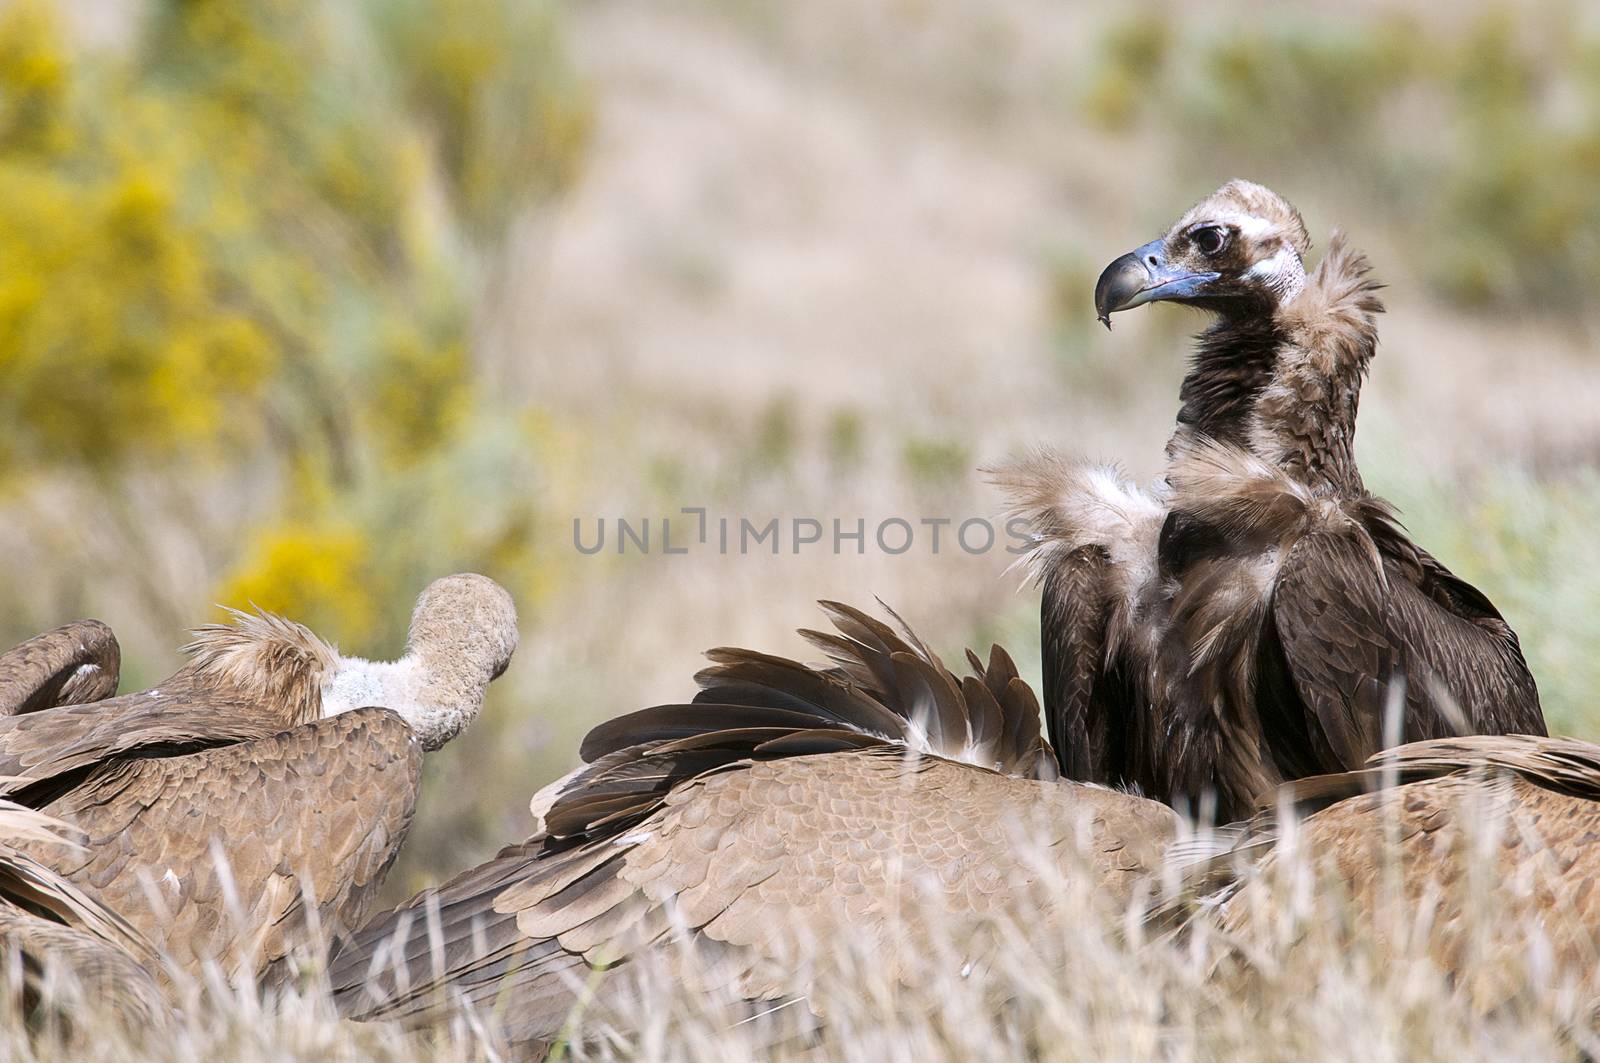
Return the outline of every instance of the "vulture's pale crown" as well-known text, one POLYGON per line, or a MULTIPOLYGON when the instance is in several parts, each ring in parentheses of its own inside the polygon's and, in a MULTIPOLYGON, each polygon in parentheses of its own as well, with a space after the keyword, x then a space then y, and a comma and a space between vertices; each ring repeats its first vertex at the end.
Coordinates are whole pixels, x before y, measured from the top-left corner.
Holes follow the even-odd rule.
POLYGON ((1156 301, 1174 301, 1202 307, 1223 315, 1270 310, 1299 296, 1307 280, 1302 258, 1311 245, 1300 213, 1281 197, 1261 185, 1234 179, 1194 206, 1163 236, 1117 259, 1102 273, 1095 290, 1096 316, 1110 328, 1110 314, 1156 301))

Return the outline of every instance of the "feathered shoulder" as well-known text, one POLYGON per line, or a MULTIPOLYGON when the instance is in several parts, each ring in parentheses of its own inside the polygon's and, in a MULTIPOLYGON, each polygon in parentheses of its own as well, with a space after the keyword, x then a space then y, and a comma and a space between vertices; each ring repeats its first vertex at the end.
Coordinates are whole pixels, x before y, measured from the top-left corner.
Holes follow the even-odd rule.
POLYGON ((1147 550, 1152 549, 1169 506, 1160 488, 1142 488, 1114 465, 1074 458, 1048 448, 1039 448, 1011 462, 984 470, 991 482, 1002 490, 1007 502, 1007 517, 1025 524, 1031 539, 1031 547, 1022 560, 1039 579, 1054 559, 1088 545, 1104 548, 1112 561, 1137 564, 1147 550))
POLYGON ((222 686, 256 701, 281 707, 288 726, 295 726, 321 717, 321 682, 338 665, 338 651, 301 624, 261 610, 251 613, 229 609, 232 623, 205 625, 192 631, 193 639, 181 649, 191 661, 185 670, 196 684, 222 686))

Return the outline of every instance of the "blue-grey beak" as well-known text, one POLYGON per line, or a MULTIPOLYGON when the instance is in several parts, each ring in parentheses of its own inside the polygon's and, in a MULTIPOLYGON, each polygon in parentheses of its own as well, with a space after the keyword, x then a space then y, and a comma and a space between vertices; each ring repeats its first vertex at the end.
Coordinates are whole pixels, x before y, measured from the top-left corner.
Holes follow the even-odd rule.
POLYGON ((1164 254, 1164 240, 1157 239, 1115 260, 1102 273, 1096 285, 1094 296, 1097 318, 1110 330, 1110 313, 1129 309, 1154 301, 1189 297, 1199 294, 1204 285, 1217 279, 1221 274, 1214 272, 1195 273, 1167 265, 1164 254))

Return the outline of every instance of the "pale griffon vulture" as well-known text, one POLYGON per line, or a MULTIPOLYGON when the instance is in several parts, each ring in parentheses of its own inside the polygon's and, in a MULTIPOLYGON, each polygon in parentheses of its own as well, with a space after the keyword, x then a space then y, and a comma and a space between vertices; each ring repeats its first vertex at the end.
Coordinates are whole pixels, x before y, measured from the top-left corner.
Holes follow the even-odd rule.
POLYGON ((358 925, 396 855, 413 815, 424 752, 441 747, 477 716, 488 684, 505 670, 517 643, 516 612, 508 593, 488 578, 468 574, 437 579, 418 599, 404 656, 392 663, 347 658, 302 626, 269 614, 236 614, 233 624, 201 628, 188 648, 190 663, 153 689, 88 704, 58 706, 0 719, 0 793, 79 827, 85 837, 81 850, 38 853, 77 887, 124 915, 162 953, 193 974, 208 960, 244 977, 280 976, 274 965, 298 945, 313 916, 327 934, 358 925))
MULTIPOLYGON (((583 742, 584 766, 534 797, 537 834, 364 926, 335 957, 329 974, 340 1010, 353 1018, 428 1026, 467 1006, 519 1043, 548 1044, 580 1013, 606 1022, 631 991, 628 964, 645 957, 697 991, 731 990, 766 1012, 779 1007, 804 1017, 818 990, 804 949, 848 935, 888 977, 910 983, 971 954, 944 944, 977 942, 992 919, 1012 919, 1039 935, 1059 934, 1070 921, 1142 913, 1163 928, 1201 908, 1239 936, 1259 933, 1283 895, 1269 891, 1283 825, 1270 813, 1211 834, 1191 832, 1173 809, 1131 793, 1062 779, 1037 724, 1038 704, 1001 649, 959 680, 908 631, 897 632, 849 607, 824 604, 840 634, 803 633, 834 662, 823 669, 747 650, 714 649, 694 703, 645 709, 598 725, 583 742), (1092 887, 1098 913, 1048 885, 1074 877, 1092 887)), ((1435 893, 1438 882, 1468 877, 1477 856, 1461 824, 1492 806, 1511 826, 1496 838, 1492 877, 1507 883, 1529 880, 1519 914, 1554 939, 1557 957, 1578 972, 1600 929, 1600 903, 1588 884, 1600 871, 1600 746, 1511 735, 1432 741, 1391 750, 1392 764, 1297 783, 1299 848, 1327 864, 1361 914, 1377 911, 1380 871, 1392 867, 1409 904, 1434 899, 1439 962, 1462 964, 1470 895, 1435 893)))

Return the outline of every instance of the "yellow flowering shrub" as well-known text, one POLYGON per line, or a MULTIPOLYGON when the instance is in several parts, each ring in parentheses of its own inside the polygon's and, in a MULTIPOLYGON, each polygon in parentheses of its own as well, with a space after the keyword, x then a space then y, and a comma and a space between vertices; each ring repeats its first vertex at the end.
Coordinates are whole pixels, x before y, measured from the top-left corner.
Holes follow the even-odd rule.
POLYGON ((51 9, 44 4, 24 0, 0 10, 0 142, 7 151, 59 151, 69 144, 72 130, 63 119, 63 107, 69 83, 67 60, 60 46, 58 28, 51 9))
POLYGON ((0 454, 9 470, 58 463, 113 464, 130 452, 164 454, 193 443, 240 437, 249 411, 274 374, 277 353, 262 327, 232 301, 207 260, 203 231, 175 203, 178 168, 159 152, 139 152, 129 132, 146 128, 150 115, 144 101, 130 101, 116 129, 75 129, 82 116, 71 82, 72 64, 58 41, 52 46, 53 21, 47 10, 28 3, 8 11, 0 22, 0 273, 0 454))
MULTIPOLYGON (((133 40, 88 54, 69 40, 51 3, 22 0, 0 7, 0 488, 91 470, 94 491, 130 491, 126 469, 242 498, 234 542, 199 544, 217 567, 219 601, 280 610, 358 644, 403 632, 409 598, 429 577, 460 567, 529 576, 531 504, 503 485, 527 469, 526 438, 508 446, 518 413, 475 387, 472 324, 505 221, 573 178, 590 112, 561 55, 552 6, 543 0, 402 0, 328 4, 312 0, 152 0, 133 40)), ((140 506, 106 504, 103 520, 137 521, 140 506)))
POLYGON ((370 638, 376 625, 379 607, 372 594, 370 567, 373 560, 366 536, 354 526, 335 522, 324 525, 290 523, 256 535, 233 572, 225 580, 220 592, 224 601, 289 615, 319 631, 334 632, 348 645, 357 645, 370 638))

